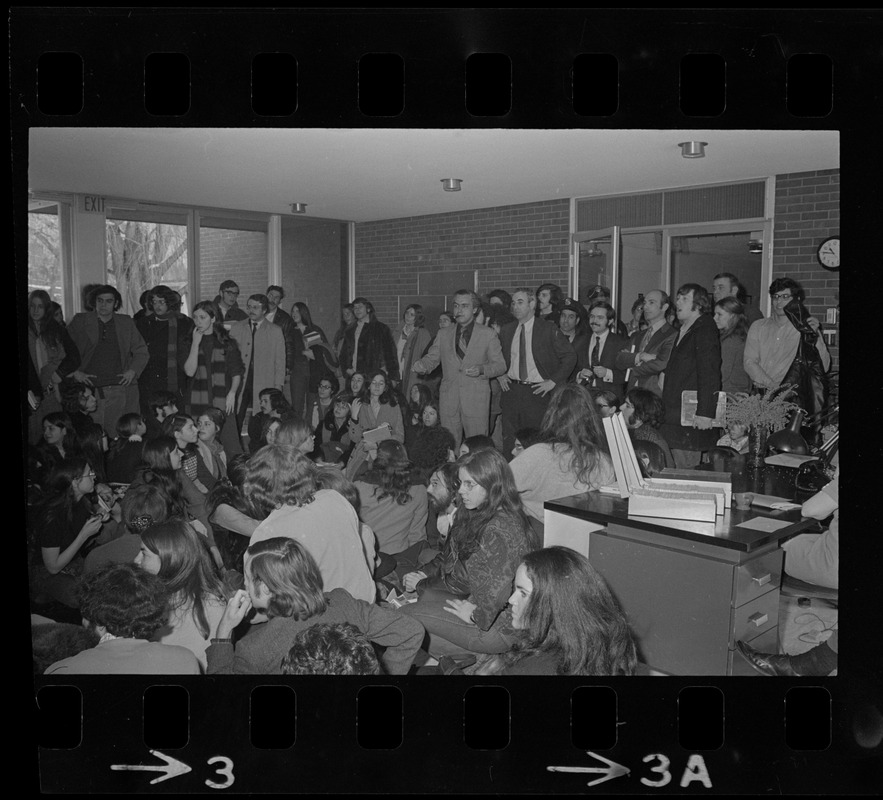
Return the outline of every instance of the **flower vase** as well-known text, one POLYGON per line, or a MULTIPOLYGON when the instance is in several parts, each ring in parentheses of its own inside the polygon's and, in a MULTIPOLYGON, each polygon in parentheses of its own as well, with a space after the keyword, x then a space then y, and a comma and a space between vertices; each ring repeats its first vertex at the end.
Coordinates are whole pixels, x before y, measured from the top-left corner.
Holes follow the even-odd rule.
POLYGON ((769 430, 764 426, 755 426, 750 427, 748 439, 748 460, 756 464, 762 463, 766 455, 769 430))

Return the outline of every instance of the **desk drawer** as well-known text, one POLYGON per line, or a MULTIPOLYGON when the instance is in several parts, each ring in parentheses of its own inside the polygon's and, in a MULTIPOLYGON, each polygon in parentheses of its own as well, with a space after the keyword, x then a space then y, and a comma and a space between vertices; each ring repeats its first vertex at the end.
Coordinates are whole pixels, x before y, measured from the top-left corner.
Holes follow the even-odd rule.
POLYGON ((770 591, 752 601, 732 610, 732 619, 730 649, 734 648, 736 641, 740 639, 750 641, 767 630, 777 628, 778 619, 779 597, 779 591, 770 591))
POLYGON ((735 569, 734 607, 738 607, 759 597, 780 586, 782 573, 784 552, 779 548, 764 555, 742 564, 735 569))

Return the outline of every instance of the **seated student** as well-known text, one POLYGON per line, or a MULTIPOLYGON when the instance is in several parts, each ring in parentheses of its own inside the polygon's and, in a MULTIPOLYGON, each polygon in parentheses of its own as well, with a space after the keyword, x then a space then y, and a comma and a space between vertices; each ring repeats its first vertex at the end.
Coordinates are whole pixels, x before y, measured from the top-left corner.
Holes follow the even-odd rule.
POLYGON ((145 438, 147 440, 163 435, 162 424, 167 417, 177 414, 179 410, 177 406, 177 396, 169 391, 159 390, 152 393, 148 403, 151 416, 145 417, 147 432, 145 438))
POLYGON ((526 512, 541 525, 544 519, 543 505, 545 501, 589 491, 612 483, 615 479, 600 418, 588 390, 577 384, 564 384, 554 390, 542 421, 539 441, 510 462, 515 482, 526 512))
POLYGON ((249 451, 253 454, 267 443, 265 436, 266 430, 265 426, 270 418, 279 419, 283 416, 292 412, 292 408, 280 390, 271 387, 259 391, 259 401, 260 411, 252 416, 248 426, 249 451))
POLYGON ((609 390, 601 390, 592 392, 594 402, 597 407, 601 417, 610 417, 618 411, 620 406, 620 400, 615 393, 609 390))
POLYGON ((115 564, 85 576, 80 583, 78 597, 84 625, 94 630, 100 637, 98 645, 55 663, 45 670, 45 674, 71 675, 76 674, 200 674, 199 660, 188 648, 149 641, 167 620, 169 613, 168 596, 161 580, 157 577, 128 564, 115 564))
POLYGON ((61 410, 67 413, 73 424, 75 430, 79 431, 81 427, 93 422, 92 413, 96 411, 98 404, 94 389, 89 385, 80 383, 71 379, 64 379, 59 387, 61 394, 61 410))
POLYGON ((433 396, 430 387, 422 383, 414 383, 410 389, 407 405, 403 410, 405 436, 404 445, 409 452, 414 440, 423 427, 423 411, 427 405, 433 403, 433 396))
POLYGON ((166 623, 153 634, 152 640, 166 644, 181 645, 194 653, 204 671, 205 665, 205 651, 214 635, 225 608, 223 585, 215 567, 205 539, 193 530, 189 523, 177 518, 146 528, 141 534, 140 550, 134 561, 135 565, 161 579, 169 595, 170 614, 166 623))
POLYGON ((378 442, 365 437, 364 433, 386 427, 387 437, 404 443, 404 427, 402 411, 395 392, 384 370, 372 370, 362 392, 357 418, 351 423, 350 436, 355 444, 346 468, 347 477, 352 480, 369 467, 368 462, 373 460, 376 455, 378 442))
POLYGON ((408 453, 414 469, 422 475, 422 482, 427 483, 432 472, 439 464, 447 461, 452 462, 456 460, 456 456, 454 452, 455 442, 453 434, 447 428, 436 426, 422 431, 417 438, 408 453))
POLYGON ((121 416, 117 423, 117 436, 110 448, 107 461, 107 477, 110 482, 127 484, 132 482, 142 461, 143 442, 147 432, 147 427, 142 416, 137 413, 128 413, 121 416))
POLYGON ((242 489, 248 516, 261 521, 251 536, 251 544, 281 536, 295 539, 304 545, 319 565, 327 589, 344 588, 354 597, 371 602, 376 598, 376 588, 365 560, 357 515, 350 504, 337 492, 317 487, 315 465, 292 445, 268 445, 257 452, 249 461, 242 489))
POLYGON ((514 458, 521 454, 525 450, 538 442, 540 433, 539 429, 533 428, 522 428, 517 431, 512 452, 511 453, 512 457, 514 458))
POLYGON ((347 392, 342 392, 334 397, 331 409, 318 424, 314 430, 315 452, 316 459, 331 463, 341 462, 346 463, 352 450, 353 444, 349 434, 349 423, 351 412, 352 395, 347 392))
POLYGON ((41 675, 54 663, 75 655, 87 649, 95 647, 99 642, 99 637, 94 631, 84 628, 81 624, 61 623, 32 614, 32 647, 34 674, 41 675))
MULTIPOLYGON (((415 566, 418 555, 426 543, 426 527, 428 511, 426 487, 414 477, 403 445, 395 440, 388 440, 378 443, 377 456, 371 468, 354 482, 361 499, 361 519, 373 529, 380 551, 394 559, 387 572, 395 568, 396 563, 415 566)), ((386 573, 378 572, 376 577, 382 577, 386 573)))
POLYGON ((77 608, 76 591, 77 579, 83 571, 83 559, 89 543, 94 544, 106 523, 116 526, 109 512, 102 511, 96 512, 89 500, 95 488, 95 473, 83 458, 72 458, 59 461, 50 473, 46 486, 46 494, 42 502, 31 511, 29 527, 39 549, 32 571, 32 591, 35 596, 45 595, 71 608, 77 608))
POLYGON ((274 443, 281 445, 292 445, 302 454, 308 457, 312 454, 315 448, 315 440, 313 429, 302 419, 290 415, 281 419, 279 427, 276 433, 274 443))
POLYGON ((52 412, 44 416, 42 422, 42 437, 35 447, 38 459, 43 466, 46 475, 58 463, 64 459, 74 457, 84 457, 73 423, 69 416, 63 412, 52 412))
POLYGON ((657 445, 649 441, 636 441, 634 444, 634 451, 642 467, 646 477, 652 477, 661 472, 665 467, 665 457, 662 449, 657 445))
POLYGON ((669 445, 657 429, 663 421, 665 416, 665 404, 661 397, 647 389, 633 388, 627 393, 620 410, 629 430, 632 441, 648 441, 654 443, 663 451, 666 467, 675 468, 675 463, 669 445))
POLYGON ((372 603, 354 599, 345 589, 337 588, 326 593, 319 567, 306 548, 294 539, 275 537, 252 544, 247 550, 245 564, 245 590, 238 590, 229 601, 207 653, 208 674, 281 674, 283 657, 287 656, 296 633, 318 623, 350 623, 365 634, 372 642, 385 648, 382 660, 389 674, 407 674, 425 632, 419 624, 396 611, 384 609, 372 603), (253 607, 259 611, 265 611, 269 621, 253 625, 234 646, 230 635, 253 607))
POLYGON ((291 647, 282 662, 282 674, 289 675, 377 675, 383 673, 371 642, 359 629, 349 623, 318 623, 298 632, 291 647))
POLYGON ((96 479, 99 484, 104 484, 108 481, 106 469, 106 453, 108 446, 107 436, 101 425, 90 421, 74 431, 82 454, 91 465, 96 474, 96 479))
POLYGON ((199 459, 197 469, 197 479, 210 491, 216 482, 223 479, 226 475, 227 455, 220 439, 220 435, 227 421, 227 415, 220 409, 213 407, 208 407, 195 419, 198 435, 196 446, 199 459))
POLYGON ((206 509, 225 569, 234 569, 241 573, 243 569, 242 563, 245 550, 254 531, 259 525, 261 521, 248 516, 246 502, 241 492, 248 466, 248 456, 242 452, 231 459, 227 468, 227 477, 217 482, 206 497, 206 509))
POLYGON ((746 426, 733 421, 727 423, 726 432, 716 443, 716 447, 727 447, 731 448, 740 454, 744 454, 748 453, 748 429, 746 426))
MULTIPOLYGON (((634 675, 637 664, 636 646, 625 615, 603 578, 584 556, 566 547, 553 546, 527 554, 516 571, 513 591, 509 599, 513 627, 519 634, 512 650, 486 660, 473 674, 621 676, 634 675)), ((448 659, 442 658, 439 667, 448 672, 448 659)))
POLYGON ((475 452, 482 450, 497 449, 491 437, 484 435, 477 435, 475 436, 467 437, 460 445, 458 456, 462 456, 471 452, 475 452))
MULTIPOLYGON (((429 635, 427 649, 432 656, 507 652, 515 641, 508 614, 504 613, 516 569, 524 555, 537 546, 531 526, 523 507, 509 466, 501 454, 494 450, 471 453, 459 461, 461 508, 457 511, 456 522, 450 537, 451 555, 440 568, 441 588, 435 589, 439 582, 425 579, 430 584, 429 591, 423 591, 419 600, 402 608, 400 612, 420 620, 429 635), (457 591, 451 592, 452 581, 457 591)), ((421 593, 421 583, 416 584, 421 593)))
POLYGON ((194 420, 189 415, 181 414, 176 414, 166 418, 163 422, 163 435, 174 438, 181 461, 181 470, 199 491, 203 494, 208 494, 208 487, 200 479, 200 475, 209 479, 211 484, 216 480, 204 466, 200 472, 200 458, 197 445, 199 434, 194 420))

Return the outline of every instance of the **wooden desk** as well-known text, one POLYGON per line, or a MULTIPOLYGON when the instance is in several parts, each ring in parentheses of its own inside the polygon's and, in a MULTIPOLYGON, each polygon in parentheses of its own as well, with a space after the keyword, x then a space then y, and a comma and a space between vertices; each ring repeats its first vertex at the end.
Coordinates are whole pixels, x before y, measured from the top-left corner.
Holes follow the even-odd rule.
POLYGON ((605 578, 625 610, 638 641, 640 660, 656 671, 679 675, 710 675, 755 674, 735 652, 736 640, 743 639, 764 652, 776 652, 779 594, 784 554, 779 544, 815 523, 801 517, 800 511, 780 512, 731 509, 713 523, 628 515, 628 500, 595 491, 545 503, 544 546, 564 545, 583 553, 605 578), (739 523, 755 517, 767 517, 788 523, 772 533, 736 527, 739 523))

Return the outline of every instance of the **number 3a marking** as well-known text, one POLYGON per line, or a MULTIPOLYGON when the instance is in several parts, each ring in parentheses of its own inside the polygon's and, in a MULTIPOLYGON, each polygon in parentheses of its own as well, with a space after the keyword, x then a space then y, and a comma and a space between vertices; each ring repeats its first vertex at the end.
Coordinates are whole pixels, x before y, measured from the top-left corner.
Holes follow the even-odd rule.
POLYGON ((229 758, 222 756, 217 756, 208 760, 206 764, 210 765, 221 762, 225 766, 216 768, 217 774, 223 776, 227 779, 227 783, 219 783, 206 779, 205 784, 209 787, 215 789, 226 789, 233 785, 235 779, 232 771, 233 767, 233 763, 229 758))
POLYGON ((649 769, 652 772, 661 773, 662 777, 655 781, 643 777, 639 780, 644 785, 658 788, 667 785, 671 780, 671 774, 668 769, 670 761, 664 754, 653 754, 645 756, 642 760, 646 764, 653 759, 657 759, 659 764, 649 769))

